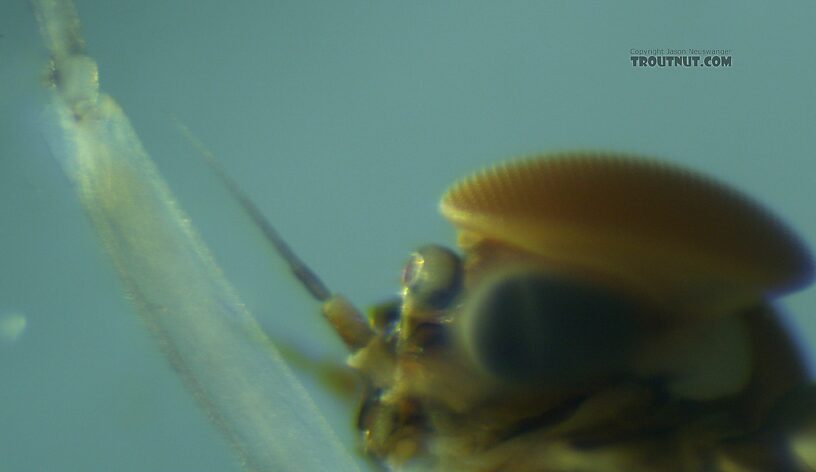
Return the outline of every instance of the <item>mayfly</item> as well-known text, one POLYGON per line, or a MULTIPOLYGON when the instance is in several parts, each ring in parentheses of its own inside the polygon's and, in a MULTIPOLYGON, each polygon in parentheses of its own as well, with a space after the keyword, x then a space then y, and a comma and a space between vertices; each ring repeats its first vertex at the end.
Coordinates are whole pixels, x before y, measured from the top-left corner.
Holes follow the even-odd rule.
MULTIPOLYGON (((364 392, 356 418, 363 450, 392 470, 485 471, 803 471, 816 469, 816 397, 795 347, 778 322, 771 303, 775 297, 807 285, 813 277, 813 264, 802 242, 766 211, 740 194, 700 175, 649 160, 610 153, 566 153, 519 160, 489 169, 454 184, 441 200, 442 214, 457 228, 459 252, 433 244, 415 250, 402 271, 401 298, 375 307, 365 316, 341 295, 333 294, 296 256, 238 187, 215 166, 220 176, 316 300, 321 302, 324 316, 350 350, 349 369, 357 373, 364 392)), ((52 60, 52 112, 65 138, 55 148, 132 300, 185 382, 235 447, 248 470, 358 470, 358 464, 340 444, 309 397, 226 280, 158 174, 121 109, 99 89, 95 62, 85 55, 76 15, 69 1, 35 0, 35 7, 52 60), (301 454, 303 444, 313 444, 321 454, 301 454)))

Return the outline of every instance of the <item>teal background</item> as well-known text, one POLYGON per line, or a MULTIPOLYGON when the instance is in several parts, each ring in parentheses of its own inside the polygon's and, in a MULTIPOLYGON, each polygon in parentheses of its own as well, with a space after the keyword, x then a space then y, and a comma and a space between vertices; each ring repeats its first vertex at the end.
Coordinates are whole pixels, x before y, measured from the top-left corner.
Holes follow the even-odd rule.
MULTIPOLYGON (((343 358, 343 349, 320 322, 316 306, 288 275, 173 124, 176 116, 206 143, 296 249, 332 287, 363 306, 395 294, 401 265, 412 248, 427 242, 453 243, 453 231, 435 210, 440 193, 456 178, 500 159, 543 151, 582 148, 616 149, 658 156, 711 174, 753 195, 791 224, 812 247, 816 242, 813 200, 816 183, 816 62, 812 54, 816 5, 812 2, 614 2, 539 2, 203 1, 85 1, 77 2, 90 55, 99 62, 101 86, 121 103, 147 148, 248 305, 279 341, 299 346, 315 358, 343 358), (731 48, 734 66, 726 69, 648 69, 631 67, 629 48, 731 48)), ((49 154, 42 131, 40 78, 46 59, 28 3, 6 0, 0 9, 0 315, 21 312, 28 318, 27 331, 14 343, 0 343, 0 471, 238 471, 237 462, 167 366, 126 301, 65 176, 49 154)), ((811 354, 816 343, 816 291, 812 288, 785 298, 786 318, 811 354)), ((351 445, 350 407, 324 394, 305 376, 331 420, 351 445)))

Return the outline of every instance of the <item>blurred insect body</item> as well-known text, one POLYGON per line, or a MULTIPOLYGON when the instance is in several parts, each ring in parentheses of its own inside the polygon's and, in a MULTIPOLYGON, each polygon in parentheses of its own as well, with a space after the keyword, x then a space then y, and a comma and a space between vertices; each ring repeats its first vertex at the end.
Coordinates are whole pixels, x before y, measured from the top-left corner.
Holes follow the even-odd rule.
POLYGON ((628 156, 584 153, 546 156, 497 166, 454 185, 442 198, 441 211, 457 227, 462 255, 434 245, 414 252, 404 270, 402 299, 372 312, 370 342, 352 353, 349 364, 361 373, 367 387, 358 422, 366 449, 397 469, 419 462, 436 471, 683 471, 814 470, 816 414, 813 393, 797 350, 779 325, 770 302, 774 296, 805 286, 814 276, 810 256, 799 240, 765 211, 733 190, 687 171, 628 156))
MULTIPOLYGON (((568 153, 518 161, 492 168, 454 185, 441 200, 442 213, 457 226, 462 255, 442 246, 426 245, 412 254, 403 270, 401 298, 375 307, 365 317, 338 294, 322 298, 324 315, 352 351, 348 364, 360 374, 366 387, 357 422, 365 451, 380 458, 394 470, 487 471, 697 471, 814 470, 816 387, 809 384, 800 355, 778 321, 770 303, 774 297, 807 285, 813 278, 813 264, 802 242, 771 215, 741 194, 699 175, 650 160, 606 153, 568 153)), ((273 230, 271 240, 307 288, 324 285, 311 272, 305 281, 301 264, 273 230)), ((270 226, 226 175, 215 168, 261 228, 270 226)))
MULTIPOLYGON (((366 318, 343 297, 331 293, 293 252, 234 183, 210 161, 250 215, 316 300, 322 302, 323 314, 351 351, 348 362, 366 388, 356 420, 364 450, 395 470, 484 471, 803 471, 816 469, 816 397, 792 342, 780 327, 771 304, 773 298, 808 284, 814 275, 810 256, 799 240, 764 210, 735 192, 696 174, 652 161, 611 154, 572 153, 522 160, 492 168, 455 184, 442 198, 442 213, 456 226, 461 253, 434 244, 417 249, 403 269, 401 298, 373 308, 366 318)), ((54 109, 65 139, 59 153, 130 295, 176 367, 252 470, 356 470, 358 466, 340 446, 305 392, 238 299, 152 165, 125 117, 111 98, 99 92, 94 61, 84 55, 77 19, 69 2, 40 0, 34 2, 54 63, 54 109), (298 445, 319 444, 319 454, 300 455, 298 445)))

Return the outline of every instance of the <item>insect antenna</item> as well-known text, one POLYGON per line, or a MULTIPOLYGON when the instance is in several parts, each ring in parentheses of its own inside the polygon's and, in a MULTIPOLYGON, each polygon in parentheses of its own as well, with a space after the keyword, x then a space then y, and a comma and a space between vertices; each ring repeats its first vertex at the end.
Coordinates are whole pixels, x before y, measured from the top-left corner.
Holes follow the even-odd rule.
POLYGON ((220 165, 211 151, 182 123, 176 118, 176 123, 182 133, 201 154, 210 168, 217 176, 279 255, 287 264, 291 272, 314 299, 322 303, 322 311, 324 316, 348 347, 354 351, 366 345, 373 335, 366 319, 345 297, 331 292, 317 275, 289 246, 274 227, 254 203, 220 165))
POLYGON ((178 127, 185 136, 201 154, 210 168, 217 176, 262 233, 267 240, 286 263, 293 274, 316 301, 325 302, 331 297, 331 293, 322 281, 291 249, 253 201, 245 194, 237 183, 225 172, 212 153, 205 147, 203 143, 194 136, 184 124, 177 122, 178 127))

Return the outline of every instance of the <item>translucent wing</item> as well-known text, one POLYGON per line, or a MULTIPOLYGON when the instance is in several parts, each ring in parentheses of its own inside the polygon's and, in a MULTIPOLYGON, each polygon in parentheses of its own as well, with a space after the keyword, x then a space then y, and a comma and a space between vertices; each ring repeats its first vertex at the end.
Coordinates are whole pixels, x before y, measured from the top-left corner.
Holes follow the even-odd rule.
POLYGON ((126 116, 112 98, 98 91, 96 63, 85 55, 77 17, 72 4, 66 0, 32 0, 53 62, 53 112, 62 140, 52 145, 79 193, 79 197, 120 276, 128 295, 176 370, 239 453, 246 469, 257 471, 294 470, 315 471, 346 471, 359 470, 313 403, 231 287, 148 157, 126 116))

